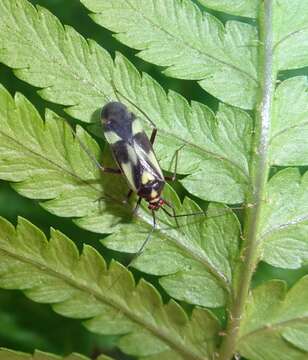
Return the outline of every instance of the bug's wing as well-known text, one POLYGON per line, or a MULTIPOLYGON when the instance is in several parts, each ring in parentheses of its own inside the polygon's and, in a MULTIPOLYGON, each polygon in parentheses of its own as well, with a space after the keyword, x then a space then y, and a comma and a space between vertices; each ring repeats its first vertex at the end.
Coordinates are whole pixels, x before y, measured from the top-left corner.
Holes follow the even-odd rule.
POLYGON ((112 152, 117 163, 123 174, 126 179, 129 186, 134 192, 138 192, 139 184, 142 173, 142 170, 135 151, 132 145, 126 141, 120 140, 111 145, 112 152))
POLYGON ((162 171, 156 158, 151 145, 145 133, 138 133, 137 136, 134 136, 131 142, 117 142, 113 150, 116 159, 123 174, 126 178, 130 188, 137 193, 141 188, 144 185, 154 180, 164 181, 162 171))
POLYGON ((144 131, 139 132, 133 136, 132 143, 133 148, 141 167, 142 173, 142 183, 143 185, 152 180, 157 180, 164 181, 164 177, 161 169, 154 152, 151 144, 147 136, 144 131))
POLYGON ((153 151, 152 146, 148 138, 144 132, 139 132, 133 136, 129 142, 123 141, 118 141, 112 145, 113 154, 127 181, 130 188, 137 193, 142 186, 154 180, 164 181, 164 177, 162 171, 153 151))

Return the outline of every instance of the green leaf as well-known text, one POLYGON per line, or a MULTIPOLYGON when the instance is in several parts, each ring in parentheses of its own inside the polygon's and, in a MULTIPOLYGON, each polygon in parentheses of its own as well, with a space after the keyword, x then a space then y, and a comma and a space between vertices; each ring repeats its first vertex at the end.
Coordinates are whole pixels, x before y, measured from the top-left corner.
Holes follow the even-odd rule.
POLYGON ((15 75, 21 79, 28 82, 37 87, 45 88, 39 92, 44 99, 70 107, 66 110, 69 114, 84 121, 89 121, 95 115, 95 111, 101 106, 102 102, 113 96, 113 92, 110 83, 112 68, 112 61, 107 52, 93 41, 87 41, 72 28, 67 25, 64 29, 59 20, 45 9, 40 7, 36 10, 27 0, 5 0, 0 2, 0 32, 4 36, 0 36, 1 41, 0 58, 2 62, 15 69, 15 75))
POLYGON ((274 266, 285 268, 298 268, 308 262, 308 194, 307 190, 308 182, 308 173, 302 176, 297 169, 288 168, 279 172, 271 179, 267 185, 266 194, 262 208, 259 238, 262 242, 262 259, 266 262, 274 266))
POLYGON ((253 17, 253 18, 257 17, 258 4, 258 0, 197 0, 203 5, 214 10, 223 12, 239 16, 248 17, 253 17))
POLYGON ((141 77, 138 71, 122 56, 118 54, 115 61, 114 80, 116 86, 122 95, 121 100, 129 105, 132 104, 143 110, 155 123, 160 132, 154 148, 163 167, 170 170, 171 160, 176 150, 186 145, 179 153, 178 172, 184 174, 189 174, 181 182, 191 193, 206 200, 230 203, 239 203, 243 201, 249 175, 250 143, 252 127, 252 121, 245 111, 221 104, 215 116, 209 108, 201 103, 195 102, 190 106, 184 98, 175 92, 170 91, 167 97, 161 86, 146 74, 141 77))
MULTIPOLYGON (((51 112, 47 112, 45 124, 34 107, 21 95, 17 94, 14 101, 7 91, 1 86, 0 91, 0 115, 1 119, 0 138, 0 173, 2 179, 15 182, 14 187, 16 191, 25 196, 36 199, 54 199, 43 204, 50 211, 60 216, 84 216, 98 208, 97 199, 102 192, 102 186, 98 180, 100 175, 95 165, 89 160, 87 155, 81 148, 79 143, 73 136, 71 129, 68 124, 51 112)), ((99 155, 99 147, 85 132, 79 129, 78 135, 95 157, 99 155)))
POLYGON ((58 231, 52 229, 50 242, 40 230, 24 219, 19 218, 17 230, 6 219, 0 218, 0 286, 7 289, 22 289, 31 300, 46 303, 52 303, 55 311, 65 316, 83 319, 88 319, 85 324, 90 330, 105 334, 122 334, 119 345, 124 352, 137 356, 144 356, 158 354, 165 351, 175 352, 181 358, 189 357, 193 359, 205 359, 213 349, 213 339, 218 329, 218 323, 207 310, 199 309, 194 309, 190 321, 180 306, 173 301, 163 305, 160 295, 150 284, 142 280, 135 286, 132 274, 125 269, 120 264, 113 262, 108 270, 103 259, 94 248, 85 245, 81 256, 72 241, 58 231), (140 344, 136 344, 134 339, 140 336, 143 340, 140 344), (201 331, 198 324, 207 324, 201 331))
MULTIPOLYGON (((0 116, 2 120, 0 132, 0 178, 14 182, 13 187, 22 195, 36 199, 49 199, 41 203, 44 208, 59 216, 76 217, 75 222, 80 226, 88 230, 101 233, 115 233, 104 241, 105 245, 113 249, 124 252, 138 252, 152 227, 152 218, 145 206, 133 220, 131 207, 122 203, 128 189, 121 176, 110 174, 101 174, 78 140, 74 138, 70 127, 66 122, 48 112, 45 124, 31 104, 21 95, 17 95, 15 102, 3 87, 0 91, 0 116)), ((144 272, 167 277, 162 280, 162 284, 168 292, 175 297, 195 304, 214 307, 221 306, 225 303, 225 295, 231 288, 233 268, 238 252, 239 225, 233 213, 221 205, 212 205, 209 209, 209 215, 217 217, 209 219, 204 215, 183 217, 179 218, 180 227, 176 229, 174 220, 161 211, 157 214, 158 230, 153 234, 150 246, 134 265, 144 272), (170 262, 170 253, 175 261, 170 262), (182 288, 186 283, 189 289, 182 288)), ((165 198, 174 205, 177 214, 188 214, 202 211, 192 200, 185 199, 183 206, 173 190, 166 185, 164 193, 165 198)), ((98 160, 100 156, 98 145, 85 132, 79 129, 78 137, 98 160)))
MULTIPOLYGON (((44 352, 38 351, 36 350, 33 355, 28 354, 3 348, 0 348, 0 360, 89 360, 89 358, 79 354, 74 353, 70 355, 63 357, 58 356, 44 352)), ((114 360, 108 356, 102 355, 97 358, 97 360, 114 360)))
MULTIPOLYGON (((63 29, 56 18, 46 10, 39 8, 38 12, 26 0, 5 0, 0 3, 0 40, 3 45, 0 51, 0 60, 14 68, 17 76, 33 85, 45 88, 39 92, 47 100, 70 106, 66 111, 71 115, 87 122, 98 120, 98 111, 106 100, 115 99, 111 84, 112 76, 117 87, 132 102, 128 104, 133 111, 138 112, 134 105, 138 106, 150 116, 157 125, 159 131, 158 142, 158 153, 164 167, 169 170, 172 157, 177 149, 186 144, 180 153, 179 172, 188 175, 183 181, 184 186, 193 194, 206 200, 228 203, 239 203, 243 201, 247 188, 251 125, 252 121, 246 113, 222 104, 216 116, 205 106, 194 101, 190 107, 186 100, 177 93, 171 92, 167 96, 164 90, 148 75, 143 75, 142 82, 136 69, 121 56, 117 57, 116 67, 113 64, 111 58, 106 51, 93 42, 88 42, 69 27, 63 29)), ((239 94, 238 89, 229 93, 239 94)), ((226 88, 224 80, 223 88, 226 88)))
POLYGON ((298 0, 284 0, 280 1, 274 1, 273 6, 273 50, 278 70, 293 69, 303 67, 308 65, 308 29, 307 25, 308 21, 308 4, 306 1, 298 0))
POLYGON ((168 76, 184 79, 198 80, 202 88, 226 103, 246 109, 252 109, 255 103, 258 84, 256 67, 257 51, 256 45, 257 35, 255 27, 236 21, 230 21, 226 23, 225 27, 213 16, 200 10, 191 0, 171 0, 167 2, 163 0, 113 0, 106 2, 94 0, 82 0, 83 4, 93 12, 92 18, 99 24, 117 33, 116 38, 127 46, 140 50, 138 56, 145 60, 160 66, 168 67, 164 72, 168 76))
POLYGON ((285 360, 303 360, 307 358, 308 354, 307 342, 308 332, 307 322, 308 320, 308 304, 306 300, 308 295, 308 276, 305 276, 287 292, 285 284, 283 282, 276 280, 271 281, 262 285, 253 291, 251 297, 247 303, 246 311, 241 325, 238 349, 242 355, 252 360, 274 360, 278 359, 285 360))
POLYGON ((101 355, 95 360, 112 360, 114 359, 110 357, 105 355, 101 355))
POLYGON ((307 165, 308 161, 308 145, 307 141, 308 135, 308 85, 307 78, 303 76, 288 79, 280 84, 275 93, 275 99, 273 105, 273 116, 271 142, 271 163, 274 165, 286 166, 287 165, 307 165))

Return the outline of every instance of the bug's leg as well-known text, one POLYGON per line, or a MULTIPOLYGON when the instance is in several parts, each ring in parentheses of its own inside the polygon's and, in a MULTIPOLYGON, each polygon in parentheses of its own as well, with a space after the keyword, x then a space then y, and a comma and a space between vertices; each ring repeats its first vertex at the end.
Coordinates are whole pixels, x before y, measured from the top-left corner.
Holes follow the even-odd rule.
POLYGON ((121 170, 119 169, 109 168, 105 167, 99 163, 95 157, 89 150, 86 145, 82 142, 76 134, 72 128, 71 130, 73 134, 77 140, 81 147, 84 151, 98 168, 103 172, 107 173, 120 174, 121 174, 121 170))
POLYGON ((150 239, 152 235, 156 228, 156 218, 154 210, 152 210, 153 225, 152 228, 148 234, 145 240, 142 244, 137 253, 135 253, 133 257, 127 266, 128 267, 130 267, 135 260, 141 255, 150 239))
POLYGON ((122 173, 120 169, 113 168, 109 168, 103 167, 101 166, 100 168, 102 172, 107 173, 117 174, 121 175, 122 173))
POLYGON ((175 158, 175 164, 174 171, 172 176, 165 176, 165 179, 170 181, 174 181, 176 180, 177 172, 178 162, 179 152, 185 145, 184 143, 182 146, 175 151, 173 158, 175 158))
POLYGON ((133 216, 135 216, 139 208, 140 204, 142 200, 142 197, 139 197, 137 202, 133 211, 133 216))
POLYGON ((171 208, 172 212, 172 214, 170 214, 167 210, 162 207, 162 210, 168 215, 174 218, 176 223, 176 226, 179 227, 179 224, 177 219, 177 215, 174 208, 170 203, 165 200, 164 201, 164 202, 167 206, 171 208))
POLYGON ((123 201, 124 204, 128 204, 128 202, 130 198, 133 193, 133 190, 129 190, 124 200, 123 201))
POLYGON ((150 142, 153 146, 156 136, 157 132, 157 128, 154 128, 152 131, 150 139, 150 142))

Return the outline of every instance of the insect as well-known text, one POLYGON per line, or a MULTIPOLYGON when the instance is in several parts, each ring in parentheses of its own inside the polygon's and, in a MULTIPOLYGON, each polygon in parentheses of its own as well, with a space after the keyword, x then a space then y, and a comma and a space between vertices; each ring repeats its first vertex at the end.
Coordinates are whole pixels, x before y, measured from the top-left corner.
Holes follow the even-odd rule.
POLYGON ((105 137, 111 148, 115 160, 120 169, 105 169, 105 171, 121 173, 125 176, 130 189, 128 197, 134 192, 139 196, 137 207, 144 198, 148 203, 148 207, 151 211, 155 211, 161 208, 165 205, 173 209, 172 205, 162 198, 162 193, 166 179, 170 180, 174 180, 175 176, 169 177, 165 177, 163 174, 152 147, 157 133, 157 129, 153 128, 150 140, 147 136, 139 120, 133 113, 128 111, 127 107, 123 104, 119 102, 110 102, 103 107, 101 114, 102 125, 105 137))

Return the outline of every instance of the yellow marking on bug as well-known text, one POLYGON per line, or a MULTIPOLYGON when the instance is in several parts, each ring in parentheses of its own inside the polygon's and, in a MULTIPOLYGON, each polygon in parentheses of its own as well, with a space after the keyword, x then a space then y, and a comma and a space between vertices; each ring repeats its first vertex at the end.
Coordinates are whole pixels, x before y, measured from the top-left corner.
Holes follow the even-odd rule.
POLYGON ((142 175, 142 179, 141 180, 143 185, 144 185, 153 180, 154 180, 154 176, 147 171, 143 171, 142 175))
POLYGON ((117 142, 122 140, 120 136, 118 136, 115 132, 111 131, 108 131, 104 133, 106 139, 109 144, 113 144, 117 142))
POLYGON ((134 136, 136 134, 144 131, 143 127, 141 123, 138 119, 135 119, 132 124, 132 132, 134 136))
POLYGON ((126 146, 127 147, 128 157, 133 164, 136 165, 138 160, 137 157, 137 155, 135 151, 132 146, 131 147, 128 143, 126 146))
POLYGON ((133 191, 137 192, 137 190, 135 186, 132 169, 132 166, 130 162, 126 163, 121 163, 121 167, 124 174, 130 187, 133 191))
POLYGON ((152 199, 156 199, 158 196, 158 195, 157 191, 153 190, 151 192, 151 197, 152 199))

